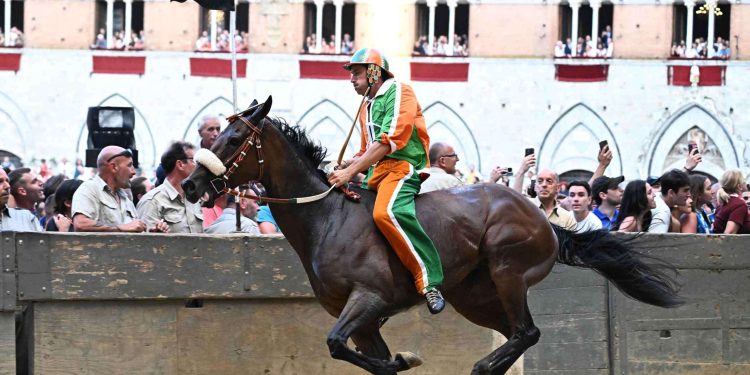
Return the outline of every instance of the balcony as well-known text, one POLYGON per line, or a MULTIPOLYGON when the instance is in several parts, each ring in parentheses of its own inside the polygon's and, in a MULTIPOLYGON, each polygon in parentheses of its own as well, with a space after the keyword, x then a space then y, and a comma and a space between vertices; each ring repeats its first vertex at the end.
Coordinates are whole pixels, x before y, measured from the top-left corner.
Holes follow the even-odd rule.
POLYGON ((576 57, 574 58, 557 58, 554 60, 555 70, 555 80, 563 82, 603 82, 608 80, 609 60, 601 58, 594 58, 576 57))
MULTIPOLYGON (((206 53, 202 52, 194 56, 190 57, 190 76, 207 77, 232 78, 232 65, 231 54, 223 53, 206 53)), ((236 70, 237 78, 245 78, 247 69, 247 58, 238 54, 237 59, 236 70)))
POLYGON ((727 61, 719 59, 697 59, 675 58, 667 61, 667 84, 673 86, 691 86, 691 70, 694 66, 697 68, 698 78, 697 86, 726 86, 726 75, 727 61))
POLYGON ((137 75, 141 76, 145 74, 146 56, 141 52, 127 52, 115 50, 101 50, 101 52, 95 52, 92 56, 92 74, 122 74, 137 75))

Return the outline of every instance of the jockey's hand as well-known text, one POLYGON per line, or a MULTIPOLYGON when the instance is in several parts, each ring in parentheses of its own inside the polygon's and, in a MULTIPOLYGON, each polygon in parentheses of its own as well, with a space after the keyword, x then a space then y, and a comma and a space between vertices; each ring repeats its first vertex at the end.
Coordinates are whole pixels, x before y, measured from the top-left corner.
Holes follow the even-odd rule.
POLYGON ((684 168, 689 172, 693 171, 702 160, 702 156, 698 149, 696 148, 692 150, 692 153, 688 154, 688 156, 686 160, 686 163, 684 168))
POLYGON ((609 165, 613 158, 613 155, 608 145, 607 145, 602 148, 599 151, 597 158, 599 162, 599 164, 605 166, 605 167, 609 165))
POLYGON ((350 168, 336 170, 330 173, 328 177, 329 184, 339 187, 344 185, 348 183, 354 176, 355 172, 351 171, 350 168))
POLYGON ((346 168, 351 165, 354 161, 354 159, 350 159, 348 160, 342 160, 342 161, 339 165, 334 168, 336 170, 341 170, 346 168))
POLYGON ((525 174, 529 169, 535 167, 536 163, 536 156, 535 154, 531 154, 529 155, 524 157, 524 158, 519 169, 521 175, 525 174))

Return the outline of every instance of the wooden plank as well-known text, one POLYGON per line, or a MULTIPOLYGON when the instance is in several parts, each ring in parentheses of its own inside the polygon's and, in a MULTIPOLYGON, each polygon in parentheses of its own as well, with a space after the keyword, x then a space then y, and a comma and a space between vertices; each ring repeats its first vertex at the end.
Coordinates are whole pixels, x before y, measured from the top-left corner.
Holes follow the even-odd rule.
POLYGON ((0 374, 16 374, 16 363, 15 359, 16 353, 15 322, 14 312, 0 312, 0 374))
POLYGON ((16 279, 16 264, 14 232, 2 232, 0 235, 0 311, 16 311, 16 301, 17 288, 16 279))
POLYGON ((232 235, 219 236, 199 235, 141 235, 136 242, 131 235, 71 234, 25 234, 18 234, 25 247, 19 254, 19 292, 21 300, 85 300, 148 299, 283 297, 313 297, 312 292, 297 255, 283 237, 232 235))
POLYGON ((36 373, 54 375, 85 375, 168 374, 177 374, 177 345, 176 326, 177 310, 185 307, 181 302, 153 302, 125 303, 101 302, 57 302, 35 303, 34 318, 34 368, 36 373))

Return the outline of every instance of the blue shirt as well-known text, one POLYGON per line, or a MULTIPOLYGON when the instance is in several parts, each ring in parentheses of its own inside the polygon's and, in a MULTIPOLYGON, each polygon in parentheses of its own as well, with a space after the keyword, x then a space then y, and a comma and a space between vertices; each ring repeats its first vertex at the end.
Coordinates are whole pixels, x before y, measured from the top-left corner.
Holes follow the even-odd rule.
POLYGON ((612 224, 616 222, 619 214, 619 210, 615 210, 613 218, 611 219, 606 215, 600 211, 598 207, 592 211, 599 219, 602 223, 602 228, 607 230, 611 230, 612 228, 612 224))
POLYGON ((274 218, 273 217, 269 207, 267 206, 261 206, 258 212, 257 216, 257 220, 258 224, 262 223, 263 222, 268 222, 272 223, 275 227, 276 228, 276 232, 279 234, 280 230, 274 218))

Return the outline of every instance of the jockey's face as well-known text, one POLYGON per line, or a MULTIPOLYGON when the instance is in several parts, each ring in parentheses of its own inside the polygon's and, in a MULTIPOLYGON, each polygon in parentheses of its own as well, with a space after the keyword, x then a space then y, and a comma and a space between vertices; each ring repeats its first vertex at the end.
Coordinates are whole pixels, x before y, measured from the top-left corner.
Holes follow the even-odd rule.
POLYGON ((368 87, 367 70, 367 65, 357 64, 356 65, 352 65, 350 70, 351 74, 350 82, 353 84, 354 88, 358 95, 364 95, 368 87))

